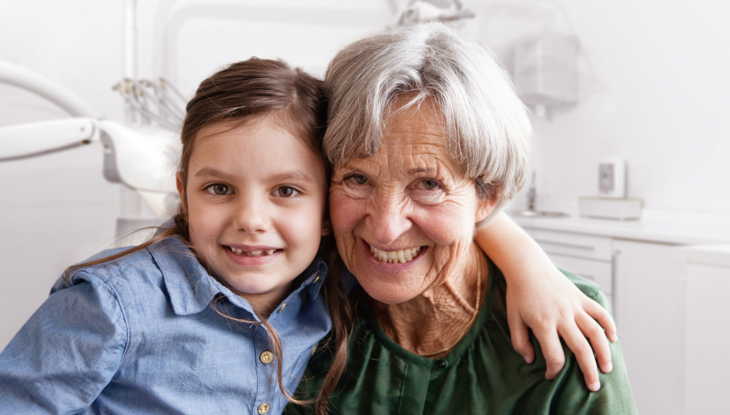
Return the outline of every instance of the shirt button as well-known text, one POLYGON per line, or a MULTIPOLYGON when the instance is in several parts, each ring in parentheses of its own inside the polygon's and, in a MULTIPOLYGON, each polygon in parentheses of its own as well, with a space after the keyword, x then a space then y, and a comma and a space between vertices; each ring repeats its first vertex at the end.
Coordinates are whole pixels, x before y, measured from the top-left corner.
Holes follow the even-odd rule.
POLYGON ((258 413, 264 415, 262 414, 266 414, 270 409, 270 405, 267 403, 262 403, 258 408, 258 413))
POLYGON ((315 278, 312 283, 316 283, 319 279, 320 277, 319 273, 315 278))
POLYGON ((447 362, 445 360, 441 359, 438 362, 438 366, 443 369, 447 367, 447 362))
POLYGON ((282 304, 278 311, 278 312, 282 312, 285 308, 287 304, 286 302, 282 304))
POLYGON ((265 364, 268 364, 272 362, 274 357, 272 352, 268 351, 264 351, 266 352, 261 353, 260 357, 260 361, 265 364))

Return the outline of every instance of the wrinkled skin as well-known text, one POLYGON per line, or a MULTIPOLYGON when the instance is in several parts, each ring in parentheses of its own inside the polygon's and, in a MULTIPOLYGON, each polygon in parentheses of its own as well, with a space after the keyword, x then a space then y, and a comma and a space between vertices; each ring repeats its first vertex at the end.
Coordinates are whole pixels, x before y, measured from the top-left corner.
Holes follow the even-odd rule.
MULTIPOLYGON (((375 301, 375 308, 384 331, 402 346, 416 353, 426 353, 439 350, 454 342, 475 314, 477 261, 481 261, 482 275, 482 288, 486 287, 486 262, 473 241, 475 223, 485 218, 494 206, 494 201, 478 199, 475 185, 448 155, 443 125, 439 109, 428 99, 419 107, 411 107, 390 117, 383 131, 382 145, 376 155, 364 158, 356 158, 335 167, 330 192, 331 218, 340 253, 345 263, 357 278, 363 288, 375 301), (388 263, 378 260, 371 252, 370 247, 383 251, 421 248, 419 255, 406 263, 388 263)), ((393 107, 399 109, 402 99, 393 107)))

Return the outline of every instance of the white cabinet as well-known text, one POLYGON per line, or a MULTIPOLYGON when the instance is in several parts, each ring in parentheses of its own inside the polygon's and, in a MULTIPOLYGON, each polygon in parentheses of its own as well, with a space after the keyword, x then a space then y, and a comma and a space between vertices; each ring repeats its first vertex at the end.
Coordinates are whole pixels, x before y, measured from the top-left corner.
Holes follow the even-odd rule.
POLYGON ((730 246, 718 247, 693 247, 680 250, 680 255, 686 258, 686 279, 687 283, 686 298, 686 337, 685 382, 686 396, 685 415, 704 414, 710 415, 727 413, 726 393, 730 388, 730 361, 727 357, 730 343, 730 310, 727 299, 730 288, 730 246))
POLYGON ((536 228, 524 228, 543 248, 548 253, 606 261, 610 261, 612 256, 611 245, 611 238, 607 237, 565 232, 561 232, 536 228))
POLYGON ((641 415, 680 415, 684 413, 684 325, 685 303, 684 298, 685 284, 682 278, 681 263, 674 250, 674 245, 618 240, 613 240, 613 248, 616 252, 615 271, 615 298, 617 321, 625 361, 637 406, 641 415))

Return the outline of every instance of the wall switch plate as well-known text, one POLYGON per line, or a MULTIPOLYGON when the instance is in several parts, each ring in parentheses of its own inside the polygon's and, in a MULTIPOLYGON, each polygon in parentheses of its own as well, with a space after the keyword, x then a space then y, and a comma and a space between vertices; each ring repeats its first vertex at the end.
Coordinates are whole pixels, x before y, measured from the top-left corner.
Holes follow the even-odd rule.
POLYGON ((626 162, 622 159, 612 158, 599 161, 599 194, 601 197, 620 198, 626 198, 626 162))

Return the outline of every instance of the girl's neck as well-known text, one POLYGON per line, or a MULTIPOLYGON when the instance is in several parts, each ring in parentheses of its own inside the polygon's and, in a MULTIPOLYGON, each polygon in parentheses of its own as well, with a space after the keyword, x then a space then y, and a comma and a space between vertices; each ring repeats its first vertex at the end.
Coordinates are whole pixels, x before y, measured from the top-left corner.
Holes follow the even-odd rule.
POLYGON ((254 294, 243 293, 233 290, 231 291, 245 299, 251 306, 260 319, 267 319, 271 314, 284 300, 290 292, 291 288, 291 281, 286 287, 282 287, 273 292, 254 294))
POLYGON ((378 322, 387 336, 404 348, 416 354, 437 357, 447 354, 473 322, 481 304, 476 304, 477 296, 482 303, 488 279, 486 260, 478 247, 472 246, 460 271, 446 277, 444 283, 430 289, 408 302, 390 305, 371 300, 378 322), (481 268, 481 282, 477 283, 478 268, 481 268), (434 353, 446 349, 443 353, 432 355, 434 353), (478 284, 481 292, 477 295, 478 284))

